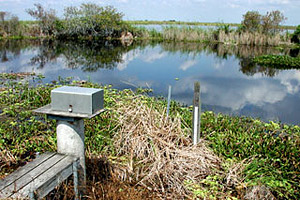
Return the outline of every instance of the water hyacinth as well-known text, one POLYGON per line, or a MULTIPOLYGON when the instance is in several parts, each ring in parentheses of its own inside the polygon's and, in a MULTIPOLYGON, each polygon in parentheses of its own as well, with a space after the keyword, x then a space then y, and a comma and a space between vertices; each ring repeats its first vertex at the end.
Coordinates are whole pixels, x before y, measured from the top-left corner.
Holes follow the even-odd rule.
MULTIPOLYGON (((84 81, 74 81, 61 79, 55 84, 39 84, 34 86, 26 82, 22 83, 13 80, 3 75, 1 79, 2 83, 0 93, 1 112, 0 117, 0 176, 3 177, 36 156, 37 152, 56 151, 55 122, 47 119, 43 116, 33 116, 32 110, 50 103, 50 90, 64 84, 88 87, 103 88, 107 112, 90 120, 85 120, 86 152, 88 173, 87 196, 91 199, 117 198, 122 199, 138 199, 142 196, 151 199, 164 199, 168 198, 179 199, 185 198, 214 199, 241 199, 251 196, 257 191, 263 191, 271 197, 278 199, 295 199, 299 198, 300 144, 300 126, 287 125, 274 122, 267 123, 256 119, 241 117, 235 117, 209 112, 202 113, 201 129, 203 138, 198 146, 191 146, 191 115, 190 108, 184 107, 175 102, 171 102, 169 118, 166 118, 166 101, 147 96, 141 88, 137 93, 130 90, 121 91, 113 89, 109 86, 102 86, 84 81)), ((57 190, 49 194, 49 198, 56 199, 73 199, 72 184, 66 183, 57 190)))
POLYGON ((260 65, 267 66, 275 68, 284 69, 299 69, 300 67, 300 57, 294 57, 283 55, 262 55, 264 56, 259 56, 254 58, 253 61, 256 63, 260 65))

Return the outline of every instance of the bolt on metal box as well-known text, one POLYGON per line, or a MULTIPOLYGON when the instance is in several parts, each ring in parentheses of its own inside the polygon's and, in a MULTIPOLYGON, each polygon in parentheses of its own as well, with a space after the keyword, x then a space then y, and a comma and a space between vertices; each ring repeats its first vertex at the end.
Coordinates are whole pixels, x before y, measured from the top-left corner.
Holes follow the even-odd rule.
POLYGON ((89 114, 89 115, 93 114, 101 109, 103 109, 103 89, 88 88, 68 86, 65 86, 51 90, 51 110, 56 111, 61 111, 65 112, 76 113, 89 114))

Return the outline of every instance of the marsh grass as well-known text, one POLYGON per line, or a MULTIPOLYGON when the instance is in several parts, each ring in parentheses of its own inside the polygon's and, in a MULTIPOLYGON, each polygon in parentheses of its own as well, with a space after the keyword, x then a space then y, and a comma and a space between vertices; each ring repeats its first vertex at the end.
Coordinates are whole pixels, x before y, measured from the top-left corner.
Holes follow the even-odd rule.
POLYGON ((224 31, 220 31, 218 34, 218 41, 225 44, 229 44, 246 45, 253 46, 257 45, 262 46, 277 46, 283 44, 288 44, 289 42, 289 38, 279 34, 269 35, 256 32, 252 33, 253 32, 240 32, 242 33, 235 32, 225 33, 224 31))
MULTIPOLYGON (((135 20, 137 21, 125 21, 128 23, 134 25, 173 25, 173 26, 177 25, 196 26, 209 26, 216 27, 222 25, 226 25, 230 27, 238 27, 242 24, 236 23, 230 23, 212 22, 188 22, 171 20, 167 21, 162 21, 144 20, 145 21, 139 20, 135 20)), ((297 26, 293 26, 283 25, 279 27, 283 30, 296 30, 297 28, 297 26)))
POLYGON ((205 30, 200 28, 182 27, 175 27, 169 26, 171 27, 164 27, 162 32, 162 36, 164 40, 171 41, 180 41, 201 42, 212 41, 213 39, 213 35, 210 30, 205 30))
POLYGON ((236 45, 259 46, 270 46, 291 45, 290 39, 291 35, 277 33, 275 34, 265 34, 257 32, 241 32, 234 30, 228 29, 225 25, 225 28, 212 29, 205 29, 196 27, 186 26, 179 27, 175 26, 166 26, 162 28, 162 31, 160 31, 153 29, 148 30, 143 27, 136 28, 132 31, 135 32, 137 36, 146 39, 157 39, 165 41, 188 42, 213 43, 219 43, 229 45, 236 45))
POLYGON ((115 149, 117 149, 117 156, 129 158, 127 165, 118 167, 116 172, 118 177, 124 180, 138 184, 163 195, 164 198, 189 197, 190 193, 183 183, 187 180, 197 182, 206 177, 213 174, 218 174, 221 169, 221 160, 210 150, 206 147, 205 141, 201 141, 198 146, 193 146, 190 137, 190 129, 179 116, 169 120, 166 116, 165 110, 162 106, 159 110, 154 104, 149 104, 146 99, 141 96, 132 97, 130 94, 129 99, 124 99, 117 104, 116 113, 120 128, 113 137, 115 149))

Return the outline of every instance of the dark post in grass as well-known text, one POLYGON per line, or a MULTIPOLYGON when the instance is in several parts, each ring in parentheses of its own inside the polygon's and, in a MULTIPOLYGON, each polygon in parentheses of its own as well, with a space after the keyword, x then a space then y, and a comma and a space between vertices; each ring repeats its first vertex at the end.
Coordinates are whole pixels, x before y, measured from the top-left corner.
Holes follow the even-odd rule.
POLYGON ((195 82, 194 85, 194 92, 193 109, 193 136, 192 134, 193 145, 195 145, 199 142, 200 138, 200 126, 201 118, 200 120, 201 114, 201 108, 200 91, 200 82, 195 82))

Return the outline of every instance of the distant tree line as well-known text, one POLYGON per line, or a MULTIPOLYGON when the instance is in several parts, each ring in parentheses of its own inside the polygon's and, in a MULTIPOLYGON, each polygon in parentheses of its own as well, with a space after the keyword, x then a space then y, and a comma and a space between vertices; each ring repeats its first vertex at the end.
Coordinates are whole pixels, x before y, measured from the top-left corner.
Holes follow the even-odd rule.
POLYGON ((95 4, 90 3, 84 4, 79 7, 73 7, 73 6, 65 8, 64 13, 64 19, 58 19, 55 14, 55 11, 51 9, 46 11, 40 4, 34 4, 35 8, 27 10, 27 14, 28 13, 38 21, 43 34, 48 35, 53 35, 59 37, 77 38, 89 36, 90 37, 104 38, 113 37, 120 37, 122 31, 129 29, 129 25, 122 20, 123 14, 119 12, 114 8, 110 6, 105 7, 101 7, 95 4))
POLYGON ((266 33, 264 34, 276 33, 280 31, 281 31, 280 24, 284 22, 287 18, 283 15, 283 13, 278 10, 274 10, 276 11, 267 12, 266 15, 262 15, 257 11, 249 11, 244 15, 243 16, 243 20, 242 20, 240 29, 243 31, 257 32, 266 33))
POLYGON ((110 6, 103 7, 90 3, 84 3, 79 7, 73 7, 73 6, 65 8, 64 13, 64 17, 60 20, 56 15, 55 9, 46 9, 40 4, 34 4, 34 8, 28 9, 26 11, 29 15, 36 19, 37 23, 35 24, 22 24, 16 16, 6 12, 0 12, 0 37, 15 36, 27 35, 30 36, 50 36, 66 38, 71 38, 90 37, 102 39, 109 38, 120 37, 122 32, 133 28, 123 20, 123 14, 119 12, 114 8, 110 6))
POLYGON ((14 35, 18 35, 19 33, 19 21, 18 17, 7 12, 0 11, 0 36, 14 35))
MULTIPOLYGON (((147 38, 152 37, 156 38, 160 37, 164 34, 159 34, 154 30, 143 30, 134 27, 123 20, 123 14, 119 12, 114 8, 110 6, 102 7, 92 3, 84 3, 77 7, 65 7, 62 19, 57 17, 55 10, 51 9, 46 9, 40 4, 34 4, 34 7, 26 10, 29 15, 36 19, 36 23, 21 23, 17 16, 11 14, 6 12, 0 12, 0 37, 19 36, 39 36, 53 37, 65 39, 76 39, 80 38, 87 39, 95 38, 100 39, 119 38, 123 32, 131 31, 133 35, 147 38)), ((258 33, 270 37, 280 32, 281 30, 281 25, 286 19, 282 12, 277 10, 269 12, 262 16, 258 11, 249 11, 245 13, 238 29, 234 31, 235 33, 242 34, 254 35, 253 38, 260 37, 254 34, 258 33)), ((238 37, 232 33, 233 31, 229 25, 224 24, 219 26, 217 30, 210 33, 212 39, 216 41, 226 41, 238 37)), ((292 42, 299 43, 300 29, 298 25, 298 29, 290 36, 292 42)), ((183 34, 190 35, 188 31, 183 34)), ((198 40, 196 37, 192 40, 198 40)), ((184 35, 182 38, 186 38, 184 35)))
MULTIPOLYGON (((281 31, 281 27, 280 25, 287 19, 284 15, 283 13, 278 10, 274 10, 276 11, 267 12, 265 15, 261 15, 258 11, 249 11, 245 14, 243 15, 243 19, 239 28, 238 31, 258 32, 266 34, 273 34, 277 33, 281 31)), ((291 38, 291 42, 300 44, 299 43, 300 37, 300 26, 299 24, 297 28, 295 31, 292 35, 291 38)))

